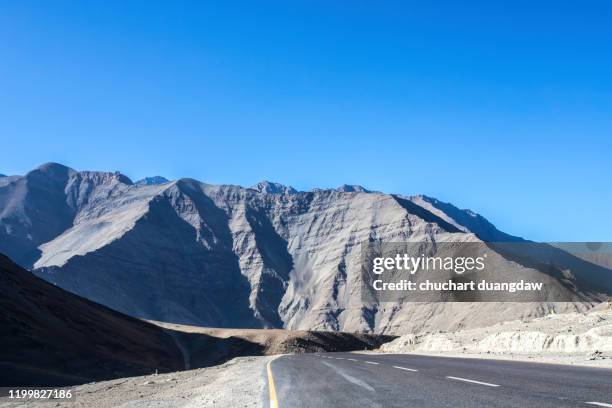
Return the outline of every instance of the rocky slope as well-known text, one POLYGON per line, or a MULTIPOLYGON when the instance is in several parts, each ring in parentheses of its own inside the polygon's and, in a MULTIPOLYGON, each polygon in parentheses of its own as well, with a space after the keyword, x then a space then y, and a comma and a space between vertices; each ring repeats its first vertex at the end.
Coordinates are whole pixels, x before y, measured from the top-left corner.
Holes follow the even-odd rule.
MULTIPOLYGON (((386 303, 364 302, 360 295, 360 243, 366 241, 521 241, 498 230, 481 216, 425 196, 405 197, 369 191, 358 186, 303 192, 275 183, 263 182, 251 188, 228 185, 210 185, 188 178, 162 184, 136 185, 119 173, 79 172, 57 164, 48 164, 0 186, 0 249, 45 279, 61 287, 132 316, 175 323, 217 327, 261 327, 402 333, 424 330, 482 326, 510 319, 542 315, 554 310, 559 312, 583 310, 591 306, 588 301, 561 304, 547 303, 508 304, 485 303, 386 303)), ((600 267, 594 283, 611 288, 608 270, 600 267)), ((520 266, 525 275, 546 273, 530 264, 520 266)))
POLYGON ((538 318, 509 321, 482 328, 462 330, 454 332, 437 332, 405 335, 383 345, 381 351, 391 353, 436 353, 478 357, 528 359, 551 362, 612 367, 612 303, 604 303, 585 313, 553 314, 538 318))
POLYGON ((121 314, 60 289, 34 276, 0 254, 0 347, 0 385, 5 386, 39 386, 72 384, 121 377, 179 370, 183 368, 183 357, 170 336, 157 326, 121 314))
POLYGON ((0 369, 0 386, 50 386, 69 385, 115 378, 173 371, 217 365, 239 356, 247 356, 324 351, 345 351, 373 349, 394 338, 389 335, 273 330, 233 329, 214 329, 163 323, 154 324, 130 317, 65 291, 37 277, 0 254, 0 369))

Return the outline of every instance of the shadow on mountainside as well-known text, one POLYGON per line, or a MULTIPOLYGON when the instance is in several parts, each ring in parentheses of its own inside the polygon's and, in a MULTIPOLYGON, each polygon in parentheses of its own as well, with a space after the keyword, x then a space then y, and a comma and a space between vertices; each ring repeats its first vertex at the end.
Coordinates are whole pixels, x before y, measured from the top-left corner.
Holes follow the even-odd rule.
POLYGON ((182 370, 188 368, 199 368, 223 363, 235 357, 309 351, 342 351, 377 347, 384 342, 393 339, 388 336, 315 332, 290 332, 282 330, 255 330, 257 336, 241 335, 242 329, 225 329, 236 333, 228 335, 218 332, 191 332, 160 326, 125 315, 63 290, 37 277, 15 264, 5 256, 0 256, 0 387, 23 386, 65 386, 119 378, 182 370), (282 342, 273 341, 279 333, 284 333, 282 342))

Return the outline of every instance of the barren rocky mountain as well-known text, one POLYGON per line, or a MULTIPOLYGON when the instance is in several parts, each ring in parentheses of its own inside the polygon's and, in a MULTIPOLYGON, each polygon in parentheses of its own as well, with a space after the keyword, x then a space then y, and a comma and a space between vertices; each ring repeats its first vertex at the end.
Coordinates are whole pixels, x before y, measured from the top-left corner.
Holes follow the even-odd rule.
MULTIPOLYGON (((120 173, 79 172, 58 164, 47 164, 0 186, 0 252, 5 252, 39 276, 67 290, 135 317, 168 322, 216 327, 257 327, 403 333, 423 330, 483 326, 501 321, 543 315, 550 311, 582 311, 592 306, 588 297, 578 296, 573 303, 390 303, 364 302, 360 295, 360 244, 365 241, 522 241, 500 231, 481 216, 425 196, 407 197, 371 192, 357 185, 303 192, 275 183, 263 182, 251 188, 229 185, 210 185, 188 178, 162 184, 152 183, 134 184, 120 173)), ((594 283, 610 289, 609 270, 597 266, 594 283)), ((520 269, 526 276, 545 272, 527 263, 520 269)), ((568 257, 568 263, 585 261, 568 257)), ((559 290, 572 290, 559 283, 559 290)))

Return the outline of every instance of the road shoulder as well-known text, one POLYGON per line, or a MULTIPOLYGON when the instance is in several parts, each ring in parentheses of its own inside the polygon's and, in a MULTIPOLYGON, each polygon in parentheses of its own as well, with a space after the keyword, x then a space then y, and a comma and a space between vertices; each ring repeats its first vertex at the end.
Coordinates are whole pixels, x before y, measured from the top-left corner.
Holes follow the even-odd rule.
MULTIPOLYGON (((94 407, 99 408, 158 408, 225 407, 263 407, 265 400, 267 405, 267 383, 265 375, 267 363, 277 356, 262 356, 260 357, 242 357, 233 359, 222 365, 187 371, 119 379, 86 384, 72 388, 76 399, 72 401, 59 402, 55 407, 76 408, 94 407)), ((2 408, 23 406, 23 403, 0 402, 2 408)), ((27 405, 32 406, 50 407, 48 402, 27 405)))

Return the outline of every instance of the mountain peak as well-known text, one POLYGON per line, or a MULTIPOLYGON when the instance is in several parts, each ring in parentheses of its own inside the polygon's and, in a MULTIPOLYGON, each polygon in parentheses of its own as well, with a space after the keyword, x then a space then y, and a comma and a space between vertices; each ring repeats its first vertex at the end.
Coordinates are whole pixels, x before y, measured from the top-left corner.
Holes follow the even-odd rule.
POLYGON ((43 164, 32 170, 28 172, 25 176, 28 180, 53 180, 61 183, 67 180, 68 178, 77 173, 74 169, 58 163, 53 162, 49 162, 43 164))
POLYGON ((292 186, 286 186, 279 183, 266 181, 264 180, 250 187, 252 189, 258 191, 262 193, 275 194, 294 194, 298 192, 292 186))
POLYGON ((371 191, 360 185, 352 185, 344 184, 334 190, 341 192, 359 192, 370 193, 371 191))
POLYGON ((39 166, 27 174, 26 177, 31 178, 48 177, 57 178, 61 180, 77 175, 84 178, 106 182, 106 181, 115 180, 127 185, 132 185, 133 183, 130 178, 119 171, 110 172, 104 171, 91 171, 87 170, 81 171, 77 171, 69 167, 59 163, 53 162, 48 162, 39 166))
POLYGON ((135 182, 136 185, 159 185, 164 184, 169 182, 171 181, 162 176, 153 176, 151 177, 146 177, 135 182))
POLYGON ((47 162, 37 167, 34 171, 38 170, 39 171, 43 172, 56 173, 62 172, 75 171, 69 167, 59 163, 53 162, 47 162))

